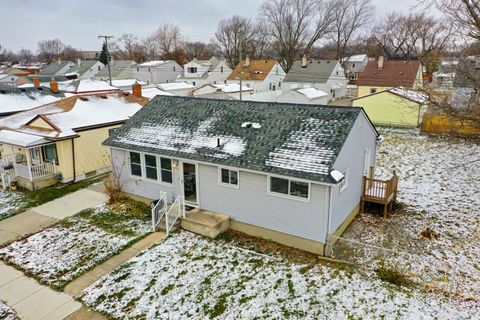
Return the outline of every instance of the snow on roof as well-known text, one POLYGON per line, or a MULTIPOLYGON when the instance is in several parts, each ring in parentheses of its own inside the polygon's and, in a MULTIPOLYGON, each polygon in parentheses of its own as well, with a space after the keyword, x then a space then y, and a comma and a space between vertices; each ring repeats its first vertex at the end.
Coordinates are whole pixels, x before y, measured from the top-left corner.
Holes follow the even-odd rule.
POLYGON ((302 94, 308 98, 309 99, 315 99, 321 97, 328 96, 328 94, 323 91, 322 90, 311 87, 309 88, 297 89, 296 91, 301 94, 302 94))
MULTIPOLYGON (((240 92, 240 85, 237 83, 233 83, 229 84, 213 84, 212 86, 218 89, 220 89, 224 92, 227 93, 240 92)), ((253 89, 242 85, 242 91, 253 91, 253 89)))
POLYGON ((171 82, 169 83, 165 83, 157 84, 158 87, 163 90, 166 91, 180 90, 193 89, 196 87, 185 82, 171 82))
POLYGON ((345 61, 345 60, 349 62, 361 62, 368 58, 366 54, 359 54, 357 55, 352 55, 352 56, 341 59, 341 61, 345 61))
POLYGON ((172 96, 172 94, 168 92, 162 90, 158 88, 142 88, 142 96, 147 98, 152 99, 156 96, 159 95, 168 96, 172 96))
POLYGON ((154 60, 156 61, 151 61, 143 63, 138 65, 140 67, 154 67, 162 65, 171 61, 173 60, 154 60))
POLYGON ((395 94, 399 95, 419 103, 424 103, 426 102, 428 98, 426 94, 421 92, 405 88, 406 87, 398 87, 388 90, 388 91, 395 94))
POLYGON ((51 95, 45 95, 38 92, 33 92, 29 93, 21 93, 23 94, 14 93, 0 94, 0 114, 4 114, 18 112, 30 109, 46 104, 59 100, 62 97, 58 97, 51 95))
MULTIPOLYGON (((145 84, 147 83, 137 79, 122 79, 118 80, 112 80, 112 86, 116 87, 120 87, 131 86, 136 82, 137 82, 141 85, 147 85, 145 84)), ((107 82, 108 84, 108 81, 104 81, 107 82)))
POLYGON ((111 86, 106 82, 97 80, 87 79, 83 79, 81 80, 75 80, 60 87, 59 90, 63 91, 75 93, 92 93, 96 92, 115 91, 119 90, 117 87, 111 86))
POLYGON ((49 104, 0 119, 0 127, 45 137, 63 137, 75 134, 74 130, 79 128, 123 121, 127 120, 141 108, 140 104, 136 102, 130 102, 118 94, 115 93, 102 96, 97 95, 81 96, 75 96, 62 100, 59 102, 49 104), (31 121, 40 115, 59 130, 38 130, 31 126, 25 126, 31 121))
POLYGON ((41 137, 25 133, 18 132, 9 130, 0 130, 0 142, 11 145, 23 147, 29 147, 41 144, 47 143, 49 141, 41 137))

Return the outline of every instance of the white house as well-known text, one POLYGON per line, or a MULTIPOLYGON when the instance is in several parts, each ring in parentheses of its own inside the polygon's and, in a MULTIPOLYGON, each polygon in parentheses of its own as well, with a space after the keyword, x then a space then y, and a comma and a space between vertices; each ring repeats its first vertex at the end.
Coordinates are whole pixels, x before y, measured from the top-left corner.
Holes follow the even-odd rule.
POLYGON ((145 82, 148 84, 155 84, 160 83, 175 82, 177 78, 182 72, 182 68, 176 61, 172 60, 159 60, 155 61, 151 61, 136 65, 133 72, 133 78, 135 78, 145 82))
POLYGON ((286 91, 313 87, 327 93, 329 101, 345 97, 347 89, 347 84, 348 82, 341 64, 336 60, 312 60, 308 61, 305 56, 301 61, 295 61, 292 67, 284 79, 282 90, 286 91))
POLYGON ((253 89, 254 92, 260 92, 280 90, 285 76, 285 72, 278 62, 275 60, 251 60, 247 57, 245 61, 241 61, 237 66, 230 74, 227 79, 227 83, 240 83, 240 76, 242 80, 242 85, 253 89))
POLYGON ((329 100, 329 94, 319 89, 312 87, 308 87, 306 88, 294 89, 279 91, 270 91, 264 92, 254 93, 250 95, 244 95, 242 100, 254 101, 271 102, 284 103, 301 104, 322 105, 326 105, 329 100))
POLYGON ((357 97, 357 86, 356 81, 360 73, 363 72, 369 60, 368 56, 365 54, 359 54, 357 55, 353 55, 342 59, 341 62, 345 70, 345 73, 348 81, 347 90, 347 97, 357 97))
POLYGON ((81 79, 79 80, 88 79, 92 79, 106 66, 102 62, 94 60, 88 60, 82 61, 81 59, 77 59, 77 63, 72 65, 67 69, 63 75, 68 79, 81 79))
POLYGON ((4 74, 0 74, 0 84, 4 85, 15 86, 15 82, 19 79, 19 77, 15 75, 4 74))
POLYGON ((191 97, 177 97, 157 96, 122 126, 110 135, 105 144, 110 147, 113 168, 120 178, 125 193, 149 199, 159 199, 161 191, 167 202, 182 201, 188 206, 197 208, 197 212, 221 213, 230 217, 230 228, 323 255, 329 234, 341 234, 359 210, 363 179, 375 166, 376 146, 378 135, 362 108, 324 106, 203 99, 191 97))
POLYGON ((190 96, 195 88, 194 86, 185 82, 171 82, 167 83, 161 83, 157 84, 157 87, 162 90, 176 96, 190 96))
MULTIPOLYGON (((206 97, 205 95, 212 97, 218 96, 219 97, 223 96, 223 97, 228 99, 232 98, 235 99, 239 99, 240 95, 240 88, 239 84, 234 83, 230 84, 225 84, 207 84, 202 86, 198 88, 193 91, 193 96, 206 97)), ((242 96, 247 96, 253 94, 253 89, 242 85, 242 96)))
POLYGON ((196 87, 200 87, 206 84, 221 84, 225 83, 228 76, 232 70, 227 65, 225 60, 220 60, 214 57, 209 60, 200 60, 194 59, 183 66, 183 74, 178 77, 177 81, 185 82, 192 85, 196 87))

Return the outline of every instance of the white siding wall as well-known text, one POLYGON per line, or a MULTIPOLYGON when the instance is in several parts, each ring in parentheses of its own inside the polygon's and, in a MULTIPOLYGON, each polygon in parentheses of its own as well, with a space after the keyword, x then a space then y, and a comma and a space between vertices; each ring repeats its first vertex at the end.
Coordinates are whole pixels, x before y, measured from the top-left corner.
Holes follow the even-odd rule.
POLYGON ((332 204, 330 222, 330 233, 334 232, 355 208, 359 204, 362 190, 362 181, 364 166, 364 149, 370 149, 370 166, 375 167, 376 143, 376 134, 363 113, 361 113, 355 123, 335 163, 334 168, 341 172, 348 168, 348 186, 341 194, 338 186, 332 188, 332 204), (360 120, 361 126, 358 125, 360 120))

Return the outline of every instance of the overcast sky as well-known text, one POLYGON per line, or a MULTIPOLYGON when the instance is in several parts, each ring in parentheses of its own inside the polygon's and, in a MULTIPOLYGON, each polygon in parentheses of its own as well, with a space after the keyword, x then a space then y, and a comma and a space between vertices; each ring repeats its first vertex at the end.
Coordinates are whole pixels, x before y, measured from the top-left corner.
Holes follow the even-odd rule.
MULTIPOLYGON (((8 0, 0 0, 0 45, 15 51, 22 47, 36 50, 38 40, 58 38, 64 43, 83 50, 100 50, 102 41, 97 39, 98 34, 105 34, 117 36, 125 32, 132 33, 140 37, 149 36, 161 23, 170 22, 178 24, 190 41, 202 40, 207 41, 211 38, 219 21, 235 14, 251 17, 255 17, 262 0, 191 0, 183 1, 161 0, 8 0)), ((406 12, 416 4, 418 0, 371 0, 375 7, 377 17, 393 10, 400 10, 406 12)))

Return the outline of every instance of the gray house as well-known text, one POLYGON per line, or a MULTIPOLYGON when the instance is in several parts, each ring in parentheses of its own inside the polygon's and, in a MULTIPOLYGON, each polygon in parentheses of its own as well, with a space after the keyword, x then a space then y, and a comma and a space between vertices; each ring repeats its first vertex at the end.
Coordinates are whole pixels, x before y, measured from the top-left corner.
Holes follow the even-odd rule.
POLYGON ((157 96, 110 136, 104 143, 111 148, 113 169, 121 176, 124 192, 149 199, 158 199, 160 192, 167 192, 167 201, 171 202, 179 195, 183 196, 187 205, 230 216, 230 228, 323 255, 328 235, 341 233, 358 212, 362 186, 362 177, 369 174, 375 165, 376 143, 378 135, 362 108, 218 100, 184 97, 157 96))

